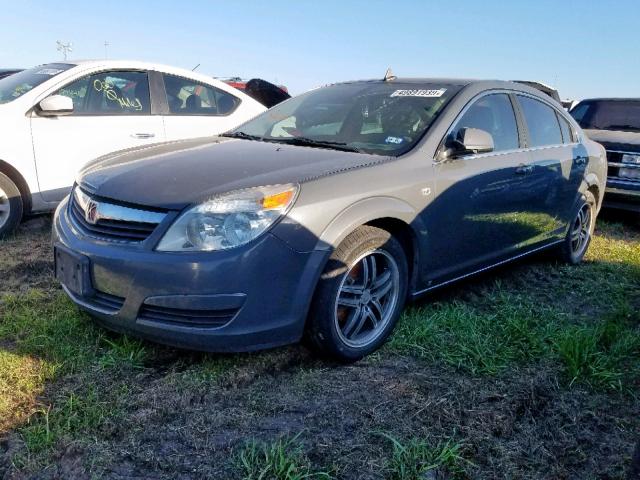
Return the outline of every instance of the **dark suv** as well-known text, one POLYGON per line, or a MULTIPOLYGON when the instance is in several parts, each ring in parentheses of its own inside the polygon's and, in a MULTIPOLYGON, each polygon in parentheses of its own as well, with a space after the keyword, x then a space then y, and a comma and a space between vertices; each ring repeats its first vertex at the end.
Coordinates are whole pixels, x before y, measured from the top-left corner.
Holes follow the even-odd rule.
POLYGON ((640 212, 640 98, 634 99, 617 98, 619 99, 589 99, 581 101, 570 112, 589 137, 603 145, 607 151, 608 165, 608 176, 604 206, 640 212))

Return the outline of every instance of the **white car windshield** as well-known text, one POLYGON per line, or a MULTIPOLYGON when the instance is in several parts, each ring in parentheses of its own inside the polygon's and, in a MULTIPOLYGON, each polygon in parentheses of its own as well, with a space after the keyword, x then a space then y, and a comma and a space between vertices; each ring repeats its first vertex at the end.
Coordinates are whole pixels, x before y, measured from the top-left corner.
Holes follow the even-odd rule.
POLYGON ((0 104, 4 104, 12 101, 20 97, 34 88, 55 76, 75 66, 74 64, 56 63, 52 63, 39 66, 26 70, 17 73, 0 80, 0 104))
POLYGON ((428 129, 447 103, 460 89, 458 85, 393 82, 356 82, 320 88, 286 101, 230 132, 228 136, 264 141, 331 148, 383 155, 398 156, 412 149, 428 129))

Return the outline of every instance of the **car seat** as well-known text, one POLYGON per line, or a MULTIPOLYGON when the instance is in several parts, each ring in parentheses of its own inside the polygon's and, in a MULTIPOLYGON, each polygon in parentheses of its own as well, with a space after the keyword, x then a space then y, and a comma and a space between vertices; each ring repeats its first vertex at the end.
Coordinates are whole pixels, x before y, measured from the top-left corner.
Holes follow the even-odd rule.
POLYGON ((195 113, 199 112, 202 107, 201 99, 197 94, 192 94, 186 99, 185 106, 185 111, 191 113, 195 113))

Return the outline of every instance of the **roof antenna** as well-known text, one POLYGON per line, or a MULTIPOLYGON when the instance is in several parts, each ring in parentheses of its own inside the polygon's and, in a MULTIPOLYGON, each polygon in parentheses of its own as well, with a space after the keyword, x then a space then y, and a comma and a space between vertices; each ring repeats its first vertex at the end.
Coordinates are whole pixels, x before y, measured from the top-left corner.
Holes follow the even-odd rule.
POLYGON ((199 63, 191 70, 194 71, 199 67, 200 67, 200 63, 199 63))
POLYGON ((393 73, 391 69, 392 68, 388 68, 383 79, 383 81, 385 81, 386 82, 395 80, 397 78, 393 73))

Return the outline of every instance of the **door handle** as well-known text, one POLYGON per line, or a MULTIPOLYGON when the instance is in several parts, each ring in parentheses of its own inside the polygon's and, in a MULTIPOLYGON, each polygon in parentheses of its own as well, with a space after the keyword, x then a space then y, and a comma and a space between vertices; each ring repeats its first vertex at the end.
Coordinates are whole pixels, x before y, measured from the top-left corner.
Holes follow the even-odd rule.
POLYGON ((588 160, 588 157, 584 156, 579 156, 581 157, 577 157, 574 159, 574 163, 579 166, 582 166, 586 164, 588 160))
POLYGON ((156 134, 152 133, 135 133, 130 135, 133 138, 141 139, 145 139, 154 138, 156 134))
POLYGON ((531 165, 520 164, 516 169, 515 172, 517 174, 524 175, 532 173, 534 167, 531 165))

